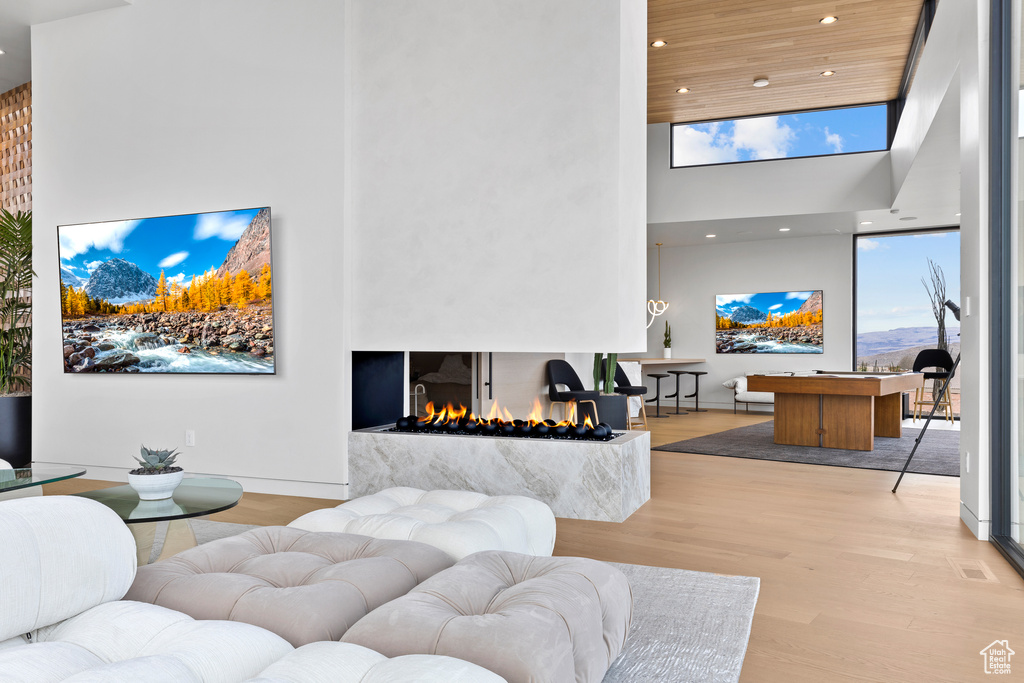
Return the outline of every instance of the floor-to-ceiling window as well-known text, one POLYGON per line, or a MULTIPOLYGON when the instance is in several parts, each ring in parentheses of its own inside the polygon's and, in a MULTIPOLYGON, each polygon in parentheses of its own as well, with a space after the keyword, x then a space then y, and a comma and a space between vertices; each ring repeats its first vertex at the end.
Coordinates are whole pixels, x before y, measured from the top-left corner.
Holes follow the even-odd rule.
MULTIPOLYGON (((856 312, 854 366, 858 371, 911 371, 918 354, 927 349, 943 349, 954 359, 959 355, 959 323, 944 304, 945 300, 960 301, 960 232, 955 227, 917 232, 861 235, 856 238, 856 312)), ((931 382, 909 397, 908 413, 927 412, 925 406, 931 403, 934 386, 931 382), (915 400, 921 404, 915 412, 915 400)), ((951 382, 949 396, 951 410, 936 414, 958 416, 960 404, 959 372, 951 382)))

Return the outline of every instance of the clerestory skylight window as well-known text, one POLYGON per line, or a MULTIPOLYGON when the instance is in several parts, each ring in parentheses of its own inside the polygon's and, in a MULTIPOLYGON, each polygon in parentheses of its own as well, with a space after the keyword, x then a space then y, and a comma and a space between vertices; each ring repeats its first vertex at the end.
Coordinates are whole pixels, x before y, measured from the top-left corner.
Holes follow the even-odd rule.
POLYGON ((889 120, 887 103, 837 109, 819 110, 690 124, 672 124, 672 168, 703 165, 841 154, 885 150, 889 143, 889 120))

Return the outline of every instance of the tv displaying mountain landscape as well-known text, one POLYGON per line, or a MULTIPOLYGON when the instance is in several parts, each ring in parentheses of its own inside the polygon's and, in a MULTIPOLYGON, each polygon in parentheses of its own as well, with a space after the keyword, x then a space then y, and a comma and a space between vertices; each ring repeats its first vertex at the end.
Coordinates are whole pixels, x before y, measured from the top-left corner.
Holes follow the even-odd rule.
POLYGON ((716 295, 716 353, 723 354, 783 353, 823 353, 823 291, 817 290, 725 295, 716 295))
POLYGON ((274 374, 275 365, 270 208, 260 208, 58 226, 64 373, 126 373, 274 374))

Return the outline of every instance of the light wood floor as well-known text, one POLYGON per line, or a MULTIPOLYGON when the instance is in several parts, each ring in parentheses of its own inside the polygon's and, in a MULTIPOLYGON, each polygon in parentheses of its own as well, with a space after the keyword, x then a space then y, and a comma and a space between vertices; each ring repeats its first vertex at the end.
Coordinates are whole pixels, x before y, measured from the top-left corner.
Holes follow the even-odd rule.
MULTIPOLYGON (((959 484, 956 478, 910 474, 905 477, 897 495, 891 494, 895 473, 654 451, 652 499, 623 524, 559 519, 556 554, 586 556, 604 560, 761 577, 761 589, 741 681, 753 683, 911 682, 958 683, 986 680, 980 650, 998 638, 1023 653, 1024 643, 1024 583, 990 544, 977 541, 958 519, 959 484), (993 581, 960 579, 950 563, 956 559, 983 563, 993 581)), ((304 512, 337 502, 246 493, 239 507, 212 517, 221 521, 266 524, 283 524, 304 512)), ((657 445, 762 421, 765 415, 733 415, 729 410, 651 420, 653 445, 657 445)), ((46 487, 47 494, 98 487, 100 482, 73 480, 46 487)), ((1016 679, 1024 679, 1024 657, 1021 653, 1016 679)))

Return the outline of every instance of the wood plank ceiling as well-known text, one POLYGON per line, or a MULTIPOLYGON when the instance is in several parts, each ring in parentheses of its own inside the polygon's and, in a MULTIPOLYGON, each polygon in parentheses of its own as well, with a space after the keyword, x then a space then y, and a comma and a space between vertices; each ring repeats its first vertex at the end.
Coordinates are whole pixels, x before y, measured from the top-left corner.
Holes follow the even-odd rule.
POLYGON ((691 122, 753 115, 881 102, 895 98, 924 0, 826 0, 648 0, 648 44, 658 39, 668 42, 663 48, 648 47, 648 123, 691 122), (761 89, 751 85, 758 77, 767 77, 771 84, 761 89), (818 22, 825 16, 838 16, 837 22, 825 25, 818 22), (821 77, 825 70, 835 71, 835 76, 821 77), (689 93, 679 94, 677 88, 690 88, 689 93))

